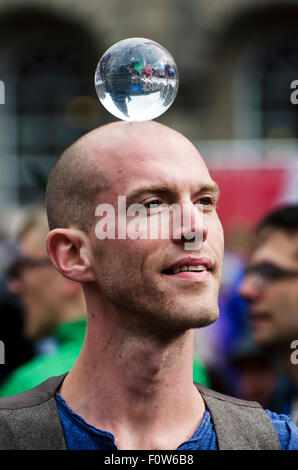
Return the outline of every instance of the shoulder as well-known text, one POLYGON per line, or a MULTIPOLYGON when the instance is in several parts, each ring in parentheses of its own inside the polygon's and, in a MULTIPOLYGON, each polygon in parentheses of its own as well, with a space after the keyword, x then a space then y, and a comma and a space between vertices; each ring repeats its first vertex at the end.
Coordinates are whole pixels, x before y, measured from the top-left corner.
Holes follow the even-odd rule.
POLYGON ((23 392, 8 396, 0 398, 0 414, 2 410, 15 410, 23 408, 27 408, 39 405, 47 401, 51 398, 55 396, 55 394, 65 377, 66 373, 58 376, 54 376, 42 382, 38 385, 23 392))
POLYGON ((210 400, 221 402, 224 404, 229 404, 238 406, 242 407, 255 408, 262 409, 261 405, 258 402, 245 400, 218 392, 198 383, 194 383, 194 384, 206 401, 206 396, 210 400))
POLYGON ((282 450, 298 450, 298 427, 291 421, 291 417, 288 415, 276 413, 266 409, 265 411, 272 423, 274 427, 279 438, 282 450))
POLYGON ((18 394, 6 397, 0 399, 0 450, 11 450, 24 449, 39 450, 46 449, 50 450, 57 449, 65 449, 65 444, 55 399, 55 393, 65 376, 65 373, 63 376, 53 377, 33 388, 18 394))
POLYGON ((206 406, 210 413, 216 436, 219 448, 225 450, 277 450, 281 448, 279 437, 271 420, 259 403, 256 402, 243 400, 238 398, 222 394, 216 391, 207 388, 199 384, 195 384, 205 402, 206 406))
POLYGON ((265 428, 268 435, 268 440, 271 440, 273 435, 266 423, 266 419, 272 425, 279 442, 281 450, 298 450, 298 428, 291 420, 291 416, 277 413, 266 409, 264 410, 258 402, 248 401, 225 395, 209 389, 199 384, 195 384, 201 393, 204 399, 211 409, 211 416, 218 420, 223 416, 218 413, 218 411, 225 413, 225 418, 229 413, 229 420, 231 420, 231 432, 240 422, 239 431, 242 431, 243 426, 247 427, 248 423, 255 433, 261 432, 264 435, 265 428))
POLYGON ((36 382, 36 373, 40 368, 40 358, 34 358, 12 371, 9 375, 1 385, 0 390, 0 397, 6 397, 4 396, 15 394, 27 389, 31 388, 39 383, 42 379, 36 382))

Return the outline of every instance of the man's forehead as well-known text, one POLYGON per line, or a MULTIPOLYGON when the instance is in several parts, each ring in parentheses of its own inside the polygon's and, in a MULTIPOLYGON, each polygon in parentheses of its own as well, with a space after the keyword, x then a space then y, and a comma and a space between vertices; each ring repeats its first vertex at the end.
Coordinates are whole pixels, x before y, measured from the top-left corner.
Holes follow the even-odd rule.
POLYGON ((104 142, 100 142, 95 139, 90 146, 90 156, 92 160, 92 164, 98 168, 103 175, 109 180, 110 184, 117 183, 122 179, 131 179, 134 177, 138 178, 146 173, 146 177, 165 176, 172 177, 177 180, 187 180, 195 175, 206 179, 211 180, 208 170, 205 163, 196 148, 185 138, 179 134, 167 128, 145 128, 143 134, 138 127, 136 134, 131 130, 123 132, 115 132, 114 128, 109 140, 105 138, 104 142))
POLYGON ((139 193, 168 191, 177 192, 189 189, 193 192, 198 190, 202 187, 208 187, 208 191, 212 186, 212 190, 217 191, 217 185, 212 180, 206 167, 200 165, 183 165, 175 159, 169 161, 158 158, 150 158, 143 157, 129 162, 118 162, 113 168, 108 177, 109 185, 109 190, 111 190, 116 194, 127 195, 131 195, 139 193))

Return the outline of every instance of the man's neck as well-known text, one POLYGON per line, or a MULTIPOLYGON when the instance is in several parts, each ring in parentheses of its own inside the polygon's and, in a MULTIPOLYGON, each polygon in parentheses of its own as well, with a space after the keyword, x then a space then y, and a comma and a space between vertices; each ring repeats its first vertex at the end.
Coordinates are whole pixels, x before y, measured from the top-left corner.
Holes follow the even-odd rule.
POLYGON ((60 392, 71 409, 85 419, 87 423, 114 434, 117 447, 121 449, 175 449, 183 442, 189 439, 202 420, 205 408, 203 400, 192 382, 193 366, 193 331, 188 331, 168 344, 159 344, 157 340, 132 337, 116 328, 105 329, 93 325, 87 329, 86 339, 79 358, 63 383, 60 392))

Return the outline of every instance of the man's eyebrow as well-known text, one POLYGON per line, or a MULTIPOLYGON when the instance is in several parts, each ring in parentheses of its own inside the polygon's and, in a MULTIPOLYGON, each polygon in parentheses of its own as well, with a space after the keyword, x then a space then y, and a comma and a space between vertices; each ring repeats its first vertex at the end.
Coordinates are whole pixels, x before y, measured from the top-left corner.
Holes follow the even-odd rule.
POLYGON ((204 184, 198 187, 197 192, 197 194, 199 194, 207 192, 213 194, 215 206, 216 204, 217 206, 220 194, 220 190, 218 184, 215 182, 208 184, 204 184))
POLYGON ((127 201, 129 202, 135 200, 143 195, 147 193, 155 193, 160 192, 158 193, 163 193, 167 192, 168 193, 172 191, 166 186, 160 185, 147 185, 138 188, 134 190, 130 193, 127 196, 127 201))
MULTIPOLYGON (((167 186, 161 185, 146 185, 148 186, 143 186, 136 189, 127 195, 127 201, 128 203, 138 198, 147 193, 169 193, 173 192, 171 188, 167 186)), ((215 182, 208 184, 202 184, 197 188, 196 193, 210 192, 214 193, 215 198, 218 199, 220 192, 219 185, 215 182)))
POLYGON ((216 198, 218 198, 220 194, 220 190, 218 184, 215 182, 208 184, 204 184, 200 186, 199 187, 197 192, 212 192, 216 198))

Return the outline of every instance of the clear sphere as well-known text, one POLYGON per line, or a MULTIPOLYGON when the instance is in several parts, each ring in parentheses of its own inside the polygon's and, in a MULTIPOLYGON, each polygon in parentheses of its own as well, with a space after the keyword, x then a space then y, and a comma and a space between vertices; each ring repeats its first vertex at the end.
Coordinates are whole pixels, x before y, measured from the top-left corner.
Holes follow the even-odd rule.
POLYGON ((176 97, 179 84, 178 70, 171 54, 163 47, 157 43, 145 38, 129 38, 116 43, 104 53, 97 66, 95 73, 95 86, 98 98, 104 107, 112 114, 121 120, 130 121, 142 121, 155 119, 166 111, 172 104, 176 97))

